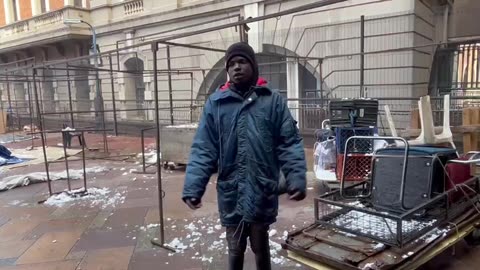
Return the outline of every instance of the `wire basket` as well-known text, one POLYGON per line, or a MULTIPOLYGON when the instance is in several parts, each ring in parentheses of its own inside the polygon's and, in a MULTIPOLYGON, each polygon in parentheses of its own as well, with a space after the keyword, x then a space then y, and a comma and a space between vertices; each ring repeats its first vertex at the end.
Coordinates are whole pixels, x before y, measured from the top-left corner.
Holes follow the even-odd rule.
MULTIPOLYGON (((405 213, 400 214, 385 212, 375 209, 368 199, 346 200, 341 197, 338 190, 315 199, 316 216, 317 222, 325 226, 338 229, 346 233, 369 238, 388 245, 401 247, 410 242, 420 237, 447 219, 447 205, 448 201, 447 196, 439 196, 427 203, 405 213)), ((363 195, 367 194, 368 186, 364 183, 358 183, 346 189, 350 196, 355 195, 363 195)))
MULTIPOLYGON (((373 136, 376 131, 376 128, 363 127, 357 128, 336 128, 336 139, 337 153, 341 153, 341 154, 345 153, 345 148, 347 140, 351 137, 356 136, 373 136)), ((373 150, 374 145, 373 140, 352 140, 348 145, 347 149, 347 153, 372 153, 374 149, 373 150)))
POLYGON ((436 219, 429 220, 427 219, 417 219, 405 220, 385 217, 356 210, 349 210, 347 211, 339 211, 332 215, 328 222, 344 229, 343 230, 358 234, 362 234, 370 238, 377 239, 384 243, 396 245, 398 239, 402 239, 403 242, 409 242, 419 234, 417 233, 429 228, 431 228, 438 223, 436 219))
POLYGON ((372 155, 360 154, 351 154, 345 155, 341 154, 337 155, 336 164, 336 174, 338 180, 342 180, 342 175, 344 172, 343 179, 345 181, 362 181, 368 178, 369 174, 371 173, 372 163, 372 155), (344 159, 346 158, 345 167, 344 164, 344 159))

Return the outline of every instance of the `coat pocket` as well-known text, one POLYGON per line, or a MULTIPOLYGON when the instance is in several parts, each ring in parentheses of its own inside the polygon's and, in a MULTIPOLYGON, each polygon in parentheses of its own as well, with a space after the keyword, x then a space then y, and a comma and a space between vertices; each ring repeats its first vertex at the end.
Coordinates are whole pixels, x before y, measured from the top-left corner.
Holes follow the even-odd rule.
POLYGON ((267 178, 260 176, 256 176, 257 183, 263 194, 267 195, 265 196, 277 195, 278 193, 278 181, 271 180, 267 178))
POLYGON ((257 138, 261 143, 262 148, 266 151, 270 153, 273 149, 273 142, 272 127, 271 129, 272 124, 270 119, 266 117, 266 115, 262 113, 256 113, 254 116, 255 127, 258 135, 257 134, 257 138))
POLYGON ((256 204, 257 203, 255 212, 257 217, 261 219, 273 217, 277 215, 278 207, 278 182, 260 176, 256 176, 257 186, 260 190, 257 194, 256 204))
POLYGON ((220 215, 223 219, 227 219, 235 215, 235 211, 238 201, 238 179, 234 178, 234 179, 226 181, 219 181, 217 184, 217 188, 218 206, 220 215))

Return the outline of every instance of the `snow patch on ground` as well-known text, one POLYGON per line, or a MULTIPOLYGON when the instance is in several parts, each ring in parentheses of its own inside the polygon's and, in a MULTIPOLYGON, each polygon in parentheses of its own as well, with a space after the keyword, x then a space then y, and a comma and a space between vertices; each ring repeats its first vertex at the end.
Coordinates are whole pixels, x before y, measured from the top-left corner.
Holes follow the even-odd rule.
MULTIPOLYGON (((226 240, 226 232, 218 220, 207 218, 202 218, 198 219, 192 220, 185 219, 180 222, 184 223, 180 226, 174 225, 177 220, 167 219, 168 223, 166 226, 172 228, 176 226, 177 230, 174 239, 167 245, 176 249, 178 253, 172 253, 168 256, 185 256, 189 253, 188 258, 202 262, 211 262, 216 261, 221 258, 224 259, 224 256, 228 255, 228 244, 226 240)), ((269 232, 270 237, 277 236, 274 242, 271 238, 269 241, 272 264, 284 266, 288 266, 294 268, 298 266, 287 258, 280 255, 282 247, 279 241, 281 241, 288 236, 288 232, 284 230, 283 234, 278 233, 278 229, 272 228, 269 232)), ((148 224, 139 228, 146 231, 148 224)))
POLYGON ((168 246, 169 246, 177 250, 177 252, 181 253, 185 252, 183 251, 188 248, 179 238, 174 238, 169 244, 168 242, 168 246))
POLYGON ((198 128, 198 123, 191 123, 191 124, 175 125, 166 126, 166 128, 179 128, 177 129, 186 128, 198 128))
POLYGON ((23 201, 19 200, 15 200, 8 203, 8 204, 12 206, 16 206, 21 204, 23 201))
POLYGON ((385 248, 385 245, 382 243, 378 243, 378 244, 374 246, 374 250, 381 250, 385 248))
MULTIPOLYGON (((155 164, 157 162, 157 158, 156 151, 154 150, 149 151, 151 152, 146 152, 144 153, 145 161, 146 164, 155 164)), ((142 158, 142 153, 139 153, 137 156, 137 158, 142 158)), ((161 152, 160 154, 160 159, 161 157, 161 152)))
POLYGON ((374 270, 378 269, 377 265, 374 263, 369 263, 365 264, 362 268, 362 270, 374 270))
MULTIPOLYGON (((36 183, 43 182, 47 182, 47 176, 45 172, 33 172, 28 174, 20 175, 14 175, 6 177, 0 180, 0 191, 5 190, 9 190, 21 186, 25 186, 36 183)), ((67 171, 62 171, 60 172, 50 172, 49 177, 51 181, 54 181, 67 179, 67 171)), ((71 180, 75 180, 83 178, 83 169, 77 170, 70 170, 68 175, 71 180)), ((94 166, 96 167, 86 168, 86 174, 94 173, 98 173, 108 171, 107 167, 98 166, 94 166)))
POLYGON ((115 207, 116 205, 124 202, 125 198, 122 194, 118 192, 114 193, 107 188, 97 188, 93 187, 87 189, 87 193, 83 193, 84 189, 82 188, 70 191, 65 191, 61 193, 51 196, 43 203, 48 206, 61 207, 66 204, 85 203, 92 207, 100 206, 103 210, 108 207, 115 207))

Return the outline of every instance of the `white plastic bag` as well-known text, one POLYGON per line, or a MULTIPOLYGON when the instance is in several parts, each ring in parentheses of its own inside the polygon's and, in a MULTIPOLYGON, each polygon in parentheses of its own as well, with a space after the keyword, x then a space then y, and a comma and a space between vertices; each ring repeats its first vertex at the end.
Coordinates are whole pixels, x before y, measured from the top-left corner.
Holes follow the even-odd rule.
POLYGON ((328 140, 315 144, 314 155, 314 171, 317 179, 327 181, 336 181, 335 166, 336 168, 336 156, 335 139, 328 139, 328 140))

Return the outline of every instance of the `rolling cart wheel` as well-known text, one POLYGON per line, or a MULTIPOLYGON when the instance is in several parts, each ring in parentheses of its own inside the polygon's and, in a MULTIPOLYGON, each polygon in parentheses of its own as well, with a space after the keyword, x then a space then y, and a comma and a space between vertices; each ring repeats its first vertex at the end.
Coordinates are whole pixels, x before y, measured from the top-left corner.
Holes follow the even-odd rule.
POLYGON ((465 237, 465 240, 468 245, 473 246, 479 246, 480 244, 480 229, 477 229, 475 230, 465 237))

